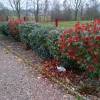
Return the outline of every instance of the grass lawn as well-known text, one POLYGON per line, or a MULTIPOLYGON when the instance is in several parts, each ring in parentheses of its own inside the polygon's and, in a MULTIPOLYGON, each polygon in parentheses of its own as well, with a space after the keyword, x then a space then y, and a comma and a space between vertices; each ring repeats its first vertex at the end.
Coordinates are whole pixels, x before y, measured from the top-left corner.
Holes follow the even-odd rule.
MULTIPOLYGON (((76 22, 77 24, 78 21, 61 21, 60 23, 59 21, 59 27, 61 28, 65 28, 63 29, 67 28, 70 28, 74 26, 76 22)), ((42 24, 47 26, 48 25, 54 25, 54 22, 49 22, 47 23, 42 23, 42 24)), ((79 21, 81 23, 87 23, 92 21, 79 21)))

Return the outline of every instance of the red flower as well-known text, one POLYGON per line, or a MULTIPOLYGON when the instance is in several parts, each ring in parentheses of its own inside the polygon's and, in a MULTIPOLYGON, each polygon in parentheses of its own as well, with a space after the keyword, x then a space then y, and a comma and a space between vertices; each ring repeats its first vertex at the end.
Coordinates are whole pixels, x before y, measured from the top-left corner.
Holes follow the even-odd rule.
POLYGON ((80 40, 78 36, 72 38, 74 42, 79 42, 79 40, 80 40))
POLYGON ((91 37, 84 37, 83 40, 88 41, 93 40, 93 38, 91 37))
POLYGON ((82 32, 86 31, 86 25, 84 24, 81 25, 82 29, 82 32))
POLYGON ((100 24, 100 19, 95 19, 94 22, 96 24, 100 24))
POLYGON ((67 54, 71 59, 75 60, 76 58, 76 54, 73 50, 69 50, 68 49, 67 54))
POLYGON ((81 31, 81 24, 79 22, 75 24, 75 32, 78 33, 81 31))
POLYGON ((94 64, 95 64, 99 63, 98 58, 94 58, 93 60, 94 64))
POLYGON ((94 66, 93 65, 89 65, 87 69, 88 69, 89 72, 95 72, 96 70, 94 66))
POLYGON ((100 41, 100 36, 96 36, 96 38, 95 39, 100 41))

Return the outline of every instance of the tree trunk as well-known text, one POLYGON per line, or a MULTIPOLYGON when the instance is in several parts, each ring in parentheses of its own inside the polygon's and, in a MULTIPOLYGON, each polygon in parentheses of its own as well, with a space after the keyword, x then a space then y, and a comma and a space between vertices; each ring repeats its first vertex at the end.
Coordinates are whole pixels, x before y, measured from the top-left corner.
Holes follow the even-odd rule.
POLYGON ((37 0, 37 5, 35 17, 36 22, 40 21, 39 20, 39 0, 37 0))
POLYGON ((75 14, 75 21, 77 21, 78 13, 78 9, 76 9, 75 14))

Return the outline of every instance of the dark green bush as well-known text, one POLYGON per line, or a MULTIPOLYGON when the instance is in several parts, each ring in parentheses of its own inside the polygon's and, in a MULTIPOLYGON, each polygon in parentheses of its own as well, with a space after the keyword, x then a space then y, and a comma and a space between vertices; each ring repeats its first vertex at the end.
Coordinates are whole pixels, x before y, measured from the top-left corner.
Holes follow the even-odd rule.
POLYGON ((40 25, 36 24, 21 24, 20 26, 19 24, 20 35, 19 33, 21 41, 24 43, 28 45, 30 45, 30 38, 29 40, 28 36, 32 31, 32 29, 33 31, 35 27, 40 27, 40 25))
POLYGON ((49 31, 55 28, 56 27, 50 26, 45 26, 38 24, 21 24, 23 25, 19 25, 20 37, 21 41, 29 46, 31 46, 31 47, 40 57, 45 58, 51 58, 51 55, 49 51, 47 43, 48 39, 48 37, 47 39, 49 31))
MULTIPOLYGON (((27 23, 25 24, 19 24, 18 27, 16 27, 19 32, 19 36, 21 40, 24 44, 26 44, 27 47, 31 47, 41 58, 46 58, 50 59, 52 58, 56 59, 60 61, 62 66, 66 67, 77 66, 75 62, 67 58, 68 57, 64 55, 60 52, 59 43, 58 43, 60 35, 62 32, 62 30, 59 30, 52 26, 45 26, 38 24, 31 24, 27 23)), ((8 30, 9 31, 7 23, 5 24, 1 24, 0 26, 0 30, 3 34, 7 35, 9 34, 8 30)))
POLYGON ((9 35, 8 23, 1 23, 0 26, 0 33, 1 33, 7 36, 9 35))
POLYGON ((58 42, 60 34, 61 33, 57 30, 53 30, 49 31, 49 33, 47 39, 48 40, 47 43, 50 54, 54 57, 53 58, 59 59, 60 55, 61 55, 59 50, 59 46, 57 42, 58 42))
MULTIPOLYGON (((30 47, 42 58, 50 58, 48 59, 53 58, 59 60, 61 63, 61 65, 67 68, 73 67, 75 66, 76 68, 77 64, 75 62, 67 58, 67 56, 63 55, 60 51, 59 45, 58 41, 61 33, 62 33, 62 30, 59 30, 54 27, 50 26, 45 26, 38 24, 22 24, 18 25, 18 27, 19 34, 21 41, 29 47, 30 47)), ((3 34, 8 35, 9 33, 8 25, 6 22, 5 24, 1 24, 0 26, 0 30, 3 34)))
POLYGON ((41 26, 39 27, 35 27, 34 30, 33 29, 31 33, 30 33, 28 38, 30 39, 30 44, 32 48, 40 57, 45 58, 51 58, 51 55, 49 51, 47 43, 48 39, 47 37, 49 32, 52 28, 50 27, 46 28, 48 27, 41 26))

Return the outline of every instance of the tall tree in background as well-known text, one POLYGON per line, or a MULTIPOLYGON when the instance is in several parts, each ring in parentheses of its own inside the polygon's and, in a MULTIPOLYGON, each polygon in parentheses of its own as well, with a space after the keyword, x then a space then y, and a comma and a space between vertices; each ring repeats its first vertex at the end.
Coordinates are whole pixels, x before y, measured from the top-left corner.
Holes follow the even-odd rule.
POLYGON ((86 3, 86 0, 82 0, 80 6, 80 17, 83 17, 84 16, 84 12, 86 3))
POLYGON ((28 10, 29 2, 28 1, 30 0, 26 0, 26 10, 25 8, 26 12, 26 18, 28 15, 28 10))
POLYGON ((100 6, 99 2, 96 0, 90 0, 91 2, 86 4, 86 8, 85 17, 86 15, 87 19, 91 19, 100 18, 100 9, 99 11, 100 6))
POLYGON ((51 8, 51 19, 53 20, 62 18, 61 17, 61 6, 59 1, 57 0, 53 0, 51 8))
POLYGON ((40 8, 39 10, 39 4, 40 0, 36 0, 36 6, 35 15, 35 19, 37 23, 39 20, 39 12, 40 8))
POLYGON ((74 0, 74 4, 75 12, 75 20, 77 20, 78 16, 79 9, 81 5, 82 1, 83 0, 74 0))
POLYGON ((71 4, 71 0, 64 0, 63 3, 63 19, 66 20, 70 20, 72 17, 72 13, 71 8, 72 10, 71 6, 72 8, 71 4))
MULTIPOLYGON (((15 13, 18 18, 20 18, 22 16, 33 16, 33 17, 37 23, 38 22, 39 22, 41 17, 42 22, 44 20, 45 22, 48 18, 52 20, 53 20, 57 18, 63 20, 77 20, 79 18, 84 16, 84 18, 91 19, 89 18, 93 19, 96 18, 100 18, 100 5, 98 0, 61 0, 64 2, 62 2, 58 0, 7 0, 12 8, 13 9, 5 9, 5 12, 9 12, 7 11, 11 12, 9 13, 10 15, 14 14, 15 16, 15 13), (24 5, 23 3, 24 1, 24 5)), ((3 7, 1 3, 0 7, 3 7)), ((4 8, 10 7, 8 6, 4 8)), ((4 14, 4 9, 3 12, 4 14)))
POLYGON ((39 18, 41 7, 41 0, 32 0, 33 4, 33 8, 34 12, 33 10, 34 14, 35 20, 37 22, 39 22, 39 18))
POLYGON ((49 7, 50 0, 49 2, 49 0, 45 0, 44 3, 44 11, 43 9, 44 17, 44 21, 45 21, 48 13, 49 7))
POLYGON ((97 18, 99 18, 100 12, 99 10, 100 4, 98 1, 99 0, 91 0, 91 4, 92 2, 91 6, 92 12, 91 17, 92 15, 94 19, 97 18))
POLYGON ((5 20, 7 18, 8 19, 9 12, 8 8, 4 6, 4 4, 0 2, 0 16, 2 16, 5 20))
POLYGON ((12 7, 13 11, 17 12, 16 13, 16 15, 19 19, 21 16, 21 0, 8 0, 11 7, 12 7))

